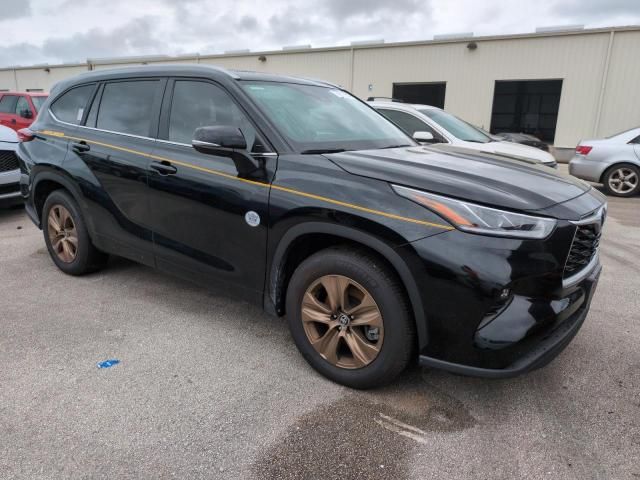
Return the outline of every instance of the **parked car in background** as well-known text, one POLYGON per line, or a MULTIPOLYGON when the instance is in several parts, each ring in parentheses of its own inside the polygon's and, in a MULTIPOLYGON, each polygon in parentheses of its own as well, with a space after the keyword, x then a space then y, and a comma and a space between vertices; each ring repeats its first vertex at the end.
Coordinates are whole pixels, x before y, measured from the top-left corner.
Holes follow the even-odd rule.
POLYGON ((42 105, 47 98, 49 94, 41 92, 0 92, 0 125, 8 127, 16 131, 29 126, 35 119, 42 105))
POLYGON ((628 197, 638 194, 640 190, 640 126, 603 139, 581 141, 576 148, 575 155, 569 164, 569 172, 576 177, 593 182, 602 183, 607 193, 615 196, 628 197))
POLYGON ((549 151, 549 145, 541 140, 537 137, 533 135, 524 133, 503 132, 492 135, 503 141, 516 143, 533 147, 545 151, 549 151))
POLYGON ((488 153, 537 162, 557 169, 557 162, 551 154, 532 147, 511 142, 497 141, 490 135, 480 129, 461 119, 439 108, 426 105, 401 103, 396 101, 388 101, 374 100, 369 103, 377 110, 421 143, 447 143, 457 147, 462 147, 488 153))
POLYGON ((10 206, 14 204, 18 204, 22 202, 19 183, 20 175, 18 160, 16 153, 18 146, 18 137, 17 133, 8 127, 0 126, 0 207, 10 206))

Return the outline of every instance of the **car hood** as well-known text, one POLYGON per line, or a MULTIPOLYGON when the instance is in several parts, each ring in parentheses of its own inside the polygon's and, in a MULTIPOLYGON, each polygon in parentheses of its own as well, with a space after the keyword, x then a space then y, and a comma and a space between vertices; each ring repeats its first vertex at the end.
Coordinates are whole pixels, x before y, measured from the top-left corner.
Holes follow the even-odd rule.
POLYGON ((491 142, 484 144, 478 144, 478 149, 482 152, 511 156, 515 158, 521 158, 544 163, 555 163, 555 159, 552 155, 537 148, 512 142, 500 141, 498 142, 491 142))
POLYGON ((347 152, 324 155, 350 174, 372 178, 483 204, 521 211, 541 210, 579 196, 591 189, 589 185, 577 179, 543 166, 479 152, 464 148, 454 148, 440 149, 434 146, 423 146, 347 152))

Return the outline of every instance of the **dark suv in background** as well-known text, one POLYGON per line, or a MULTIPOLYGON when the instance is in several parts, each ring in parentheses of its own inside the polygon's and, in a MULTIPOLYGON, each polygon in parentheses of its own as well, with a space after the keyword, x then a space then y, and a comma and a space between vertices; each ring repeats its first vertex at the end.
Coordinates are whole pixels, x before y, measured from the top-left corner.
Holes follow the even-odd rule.
POLYGON ((362 389, 390 381, 417 357, 421 364, 472 375, 502 378, 544 366, 573 338, 586 317, 599 274, 598 243, 605 212, 604 198, 587 184, 543 167, 461 149, 444 152, 418 144, 369 106, 335 85, 308 80, 198 66, 159 66, 87 73, 56 85, 31 130, 21 132, 20 159, 27 212, 41 229, 53 262, 66 273, 79 275, 104 267, 108 254, 120 255, 208 286, 217 286, 263 306, 269 314, 286 315, 294 341, 309 363, 328 378, 362 389))

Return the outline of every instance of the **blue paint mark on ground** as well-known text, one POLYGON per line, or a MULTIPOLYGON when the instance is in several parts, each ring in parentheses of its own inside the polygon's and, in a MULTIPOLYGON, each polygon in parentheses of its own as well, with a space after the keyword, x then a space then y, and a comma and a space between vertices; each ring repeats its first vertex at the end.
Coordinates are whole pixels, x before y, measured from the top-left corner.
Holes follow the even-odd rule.
POLYGON ((97 368, 102 369, 109 368, 120 363, 120 361, 116 359, 110 359, 97 363, 97 368))

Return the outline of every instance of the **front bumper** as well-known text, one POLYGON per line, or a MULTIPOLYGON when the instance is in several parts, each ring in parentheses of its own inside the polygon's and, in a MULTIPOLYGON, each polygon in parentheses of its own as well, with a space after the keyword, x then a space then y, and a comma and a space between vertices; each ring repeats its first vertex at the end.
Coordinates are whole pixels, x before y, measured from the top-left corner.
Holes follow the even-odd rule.
MULTIPOLYGON (((523 339, 517 347, 520 353, 513 362, 503 368, 484 368, 445 361, 420 354, 419 361, 420 365, 444 370, 459 374, 487 378, 507 378, 514 377, 545 366, 557 356, 572 340, 583 324, 588 312, 597 284, 601 270, 599 262, 585 280, 581 283, 574 302, 566 302, 574 306, 565 310, 572 310, 571 314, 567 315, 559 314, 552 321, 552 327, 546 329, 542 332, 523 339)), ((476 345, 492 341, 481 333, 484 329, 480 329, 475 336, 476 345)), ((498 333, 498 338, 504 331, 504 325, 494 330, 494 334, 498 333)), ((512 321, 508 317, 506 321, 512 321)))
MULTIPOLYGON (((398 249, 406 257, 421 296, 426 323, 418 326, 421 364, 465 374, 495 378, 513 376, 542 366, 558 354, 570 341, 579 329, 587 314, 601 267, 596 255, 591 263, 574 276, 565 277, 564 270, 577 228, 571 221, 559 220, 555 230, 546 240, 524 240, 475 235, 453 230, 410 243, 398 249)), ((594 197, 587 208, 592 209, 599 200, 594 197)))
POLYGON ((19 182, 20 180, 20 169, 0 173, 0 203, 3 204, 21 203, 22 201, 20 186, 19 182))

